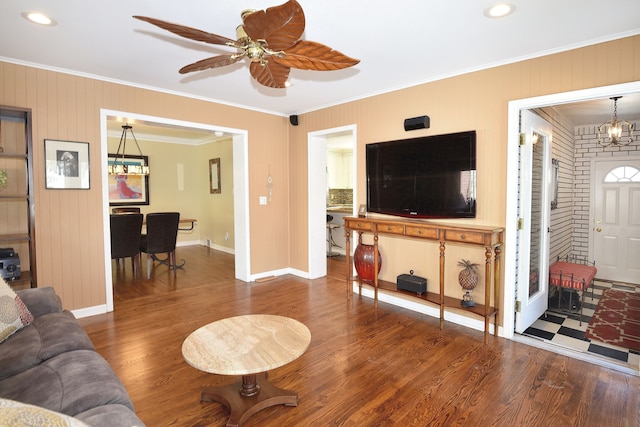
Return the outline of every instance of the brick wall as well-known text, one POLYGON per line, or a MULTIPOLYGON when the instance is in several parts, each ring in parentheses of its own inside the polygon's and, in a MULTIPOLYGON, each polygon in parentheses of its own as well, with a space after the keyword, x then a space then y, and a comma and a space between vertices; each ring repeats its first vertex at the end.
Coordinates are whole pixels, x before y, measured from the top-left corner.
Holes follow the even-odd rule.
POLYGON ((533 111, 550 123, 553 129, 552 146, 552 152, 551 157, 559 161, 558 178, 558 203, 556 209, 551 210, 550 220, 549 251, 549 263, 554 262, 558 256, 563 257, 571 253, 572 241, 572 223, 574 199, 573 187, 574 177, 574 130, 567 120, 552 108, 549 107, 533 111))
MULTIPOLYGON (((590 202, 591 170, 591 161, 597 158, 614 159, 632 156, 640 156, 640 131, 636 128, 634 134, 637 142, 625 147, 602 147, 597 142, 597 127, 601 124, 578 126, 574 128, 574 139, 575 143, 574 154, 574 175, 573 190, 574 197, 572 235, 572 254, 588 257, 589 245, 589 233, 591 225, 589 222, 590 202)), ((625 118, 633 123, 634 121, 625 118)))

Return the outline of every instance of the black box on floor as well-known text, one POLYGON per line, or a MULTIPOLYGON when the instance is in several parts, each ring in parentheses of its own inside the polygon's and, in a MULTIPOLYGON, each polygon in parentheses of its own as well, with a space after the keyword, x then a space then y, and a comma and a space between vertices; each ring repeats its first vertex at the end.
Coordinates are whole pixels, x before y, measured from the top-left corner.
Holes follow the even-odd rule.
POLYGON ((413 270, 411 270, 409 274, 402 274, 397 276, 397 289, 412 292, 419 294, 426 292, 427 284, 427 279, 425 278, 413 275, 413 270))

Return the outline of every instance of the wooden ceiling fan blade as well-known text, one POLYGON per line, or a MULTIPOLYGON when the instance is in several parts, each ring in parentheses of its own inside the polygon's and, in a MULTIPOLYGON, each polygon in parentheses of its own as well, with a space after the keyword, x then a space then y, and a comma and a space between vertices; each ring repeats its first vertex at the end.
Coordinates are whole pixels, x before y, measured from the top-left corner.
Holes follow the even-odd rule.
POLYGON ((185 74, 190 72, 206 70, 212 68, 217 68, 233 64, 243 57, 243 55, 235 54, 226 54, 209 58, 193 63, 182 68, 179 71, 180 74, 185 74))
POLYGON ((133 18, 147 22, 178 35, 192 40, 199 41, 211 44, 224 45, 237 45, 237 41, 222 36, 189 27, 160 20, 153 18, 141 16, 133 16, 133 18))
POLYGON ((286 50, 286 56, 282 58, 274 56, 270 58, 279 64, 297 69, 323 71, 329 71, 347 68, 359 64, 359 60, 347 56, 325 45, 316 42, 300 40, 292 47, 286 50))
POLYGON ((255 41, 260 40, 266 40, 270 50, 284 50, 294 45, 300 38, 304 32, 305 24, 305 18, 304 13, 299 3, 295 0, 290 0, 287 3, 269 8, 265 11, 262 10, 254 12, 245 16, 243 26, 245 31, 250 38, 255 41))
POLYGON ((290 67, 277 64, 271 61, 264 66, 257 62, 252 62, 250 65, 250 73, 259 83, 265 86, 275 88, 285 88, 290 72, 290 67))

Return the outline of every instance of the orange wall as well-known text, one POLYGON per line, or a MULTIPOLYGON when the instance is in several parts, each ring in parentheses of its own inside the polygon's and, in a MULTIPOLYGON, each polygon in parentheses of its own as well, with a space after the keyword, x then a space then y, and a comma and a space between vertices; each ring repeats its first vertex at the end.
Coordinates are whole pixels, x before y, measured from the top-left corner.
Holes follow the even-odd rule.
POLYGON ((248 130, 250 235, 252 252, 251 274, 285 268, 289 265, 288 228, 288 174, 288 118, 106 82, 18 65, 0 62, 0 105, 31 108, 33 115, 33 126, 37 275, 38 286, 53 286, 62 297, 65 308, 74 309, 85 308, 105 304, 105 261, 102 215, 102 167, 100 160, 100 109, 106 109, 248 130), (88 142, 90 146, 91 190, 46 190, 44 180, 44 138, 88 142), (274 199, 270 206, 258 206, 259 195, 264 195, 269 166, 274 180, 274 199))
MULTIPOLYGON (((472 222, 500 226, 505 224, 507 104, 510 100, 640 80, 640 35, 434 82, 305 114, 297 127, 288 126, 288 118, 96 80, 0 62, 0 105, 31 108, 33 112, 34 159, 38 277, 39 286, 52 285, 62 297, 66 308, 75 309, 105 304, 104 251, 102 216, 99 112, 100 108, 249 130, 249 194, 251 253, 251 275, 290 267, 307 272, 307 132, 357 124, 359 166, 358 170, 359 204, 364 202, 364 145, 371 142, 473 129, 478 131, 478 218, 472 222), (44 190, 43 142, 45 138, 90 142, 91 190, 44 190), (431 129, 405 133, 403 119, 425 114, 431 117, 431 129), (261 207, 257 199, 266 193, 266 179, 270 172, 273 178, 273 202, 261 207)), ((390 243, 394 257, 385 274, 394 274, 393 262, 404 270, 399 259, 408 248, 401 244, 390 243)))
MULTIPOLYGON (((505 227, 506 191, 508 101, 640 80, 640 36, 628 38, 449 78, 398 91, 348 103, 301 115, 298 127, 292 128, 290 148, 291 158, 291 200, 302 201, 292 205, 292 236, 291 267, 306 271, 308 255, 307 246, 307 193, 307 133, 347 125, 357 124, 357 146, 358 168, 357 176, 358 200, 353 200, 356 205, 366 203, 365 168, 365 145, 374 142, 469 130, 477 130, 478 202, 477 219, 461 222, 505 227), (431 121, 430 129, 405 132, 403 126, 404 118, 428 115, 431 121)), ((413 269, 437 283, 437 248, 426 248, 407 240, 380 237, 380 243, 383 265, 380 274, 382 279, 395 281, 395 276, 413 269)), ((461 257, 469 255, 462 250, 447 257, 448 265, 458 270, 454 263, 461 257)), ((447 294, 456 295, 461 292, 457 283, 447 284, 447 294)), ((482 252, 478 258, 476 262, 484 260, 482 252)))

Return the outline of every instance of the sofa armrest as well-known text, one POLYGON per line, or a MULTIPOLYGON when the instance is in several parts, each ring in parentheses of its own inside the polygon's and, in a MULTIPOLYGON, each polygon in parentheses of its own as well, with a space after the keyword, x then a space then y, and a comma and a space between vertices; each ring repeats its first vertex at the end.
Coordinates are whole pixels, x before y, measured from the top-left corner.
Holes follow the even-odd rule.
POLYGON ((61 312, 62 310, 62 305, 61 300, 52 287, 44 287, 42 288, 32 288, 14 291, 20 298, 35 318, 47 314, 61 312))

